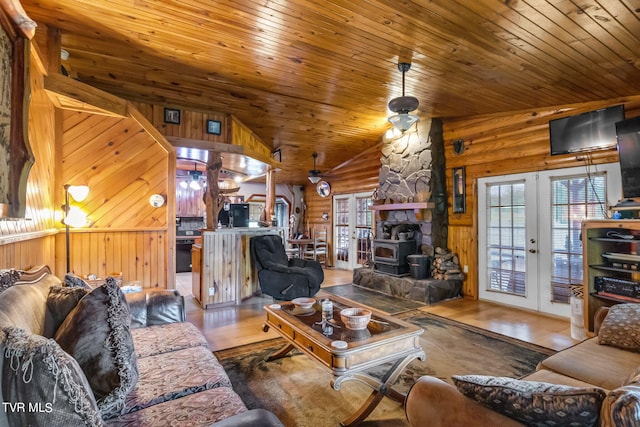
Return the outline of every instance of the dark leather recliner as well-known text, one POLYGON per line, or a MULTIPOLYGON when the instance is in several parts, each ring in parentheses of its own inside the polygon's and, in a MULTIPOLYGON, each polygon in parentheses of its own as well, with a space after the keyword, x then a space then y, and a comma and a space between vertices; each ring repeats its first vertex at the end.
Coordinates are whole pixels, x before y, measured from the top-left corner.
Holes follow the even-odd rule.
POLYGON ((317 293, 324 278, 324 273, 321 265, 318 261, 295 258, 288 259, 281 237, 277 235, 264 235, 251 238, 250 244, 252 257, 258 272, 259 283, 263 293, 280 300, 289 300, 299 297, 311 297, 317 293))

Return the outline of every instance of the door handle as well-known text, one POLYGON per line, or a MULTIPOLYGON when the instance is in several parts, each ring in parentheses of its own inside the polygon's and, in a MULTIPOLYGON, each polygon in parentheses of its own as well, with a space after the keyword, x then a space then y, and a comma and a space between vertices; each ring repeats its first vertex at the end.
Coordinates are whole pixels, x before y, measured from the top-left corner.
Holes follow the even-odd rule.
POLYGON ((529 252, 531 253, 535 253, 538 252, 534 249, 529 249, 529 252))

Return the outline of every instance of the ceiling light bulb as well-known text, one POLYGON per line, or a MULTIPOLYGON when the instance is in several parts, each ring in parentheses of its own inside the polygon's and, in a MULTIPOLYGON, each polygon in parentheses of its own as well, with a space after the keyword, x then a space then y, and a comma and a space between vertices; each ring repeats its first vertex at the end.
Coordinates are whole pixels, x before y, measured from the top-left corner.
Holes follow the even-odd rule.
POLYGON ((188 188, 188 184, 187 181, 183 180, 179 183, 179 184, 181 188, 186 189, 188 188))
POLYGON ((197 180, 192 180, 189 184, 189 188, 193 189, 191 190, 196 190, 196 191, 201 189, 201 187, 198 182, 197 180))
POLYGON ((403 113, 402 114, 398 114, 394 116, 389 117, 388 120, 394 127, 404 133, 406 131, 411 128, 412 125, 418 121, 418 116, 413 114, 403 113))
POLYGON ((319 176, 314 176, 310 175, 308 178, 311 183, 314 184, 318 183, 321 179, 321 177, 319 176))

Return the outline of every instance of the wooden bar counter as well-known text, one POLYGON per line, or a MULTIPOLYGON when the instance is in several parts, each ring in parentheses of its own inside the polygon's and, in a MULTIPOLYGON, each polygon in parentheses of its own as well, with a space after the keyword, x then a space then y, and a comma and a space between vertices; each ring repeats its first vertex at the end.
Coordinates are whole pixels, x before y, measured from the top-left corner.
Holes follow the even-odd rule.
POLYGON ((192 253, 192 287, 193 295, 203 308, 221 307, 229 305, 240 304, 242 300, 250 297, 259 292, 259 284, 256 270, 252 265, 250 249, 250 239, 255 236, 269 234, 284 235, 284 229, 273 227, 244 227, 242 228, 222 228, 214 231, 208 230, 202 230, 202 244, 193 244, 192 253))

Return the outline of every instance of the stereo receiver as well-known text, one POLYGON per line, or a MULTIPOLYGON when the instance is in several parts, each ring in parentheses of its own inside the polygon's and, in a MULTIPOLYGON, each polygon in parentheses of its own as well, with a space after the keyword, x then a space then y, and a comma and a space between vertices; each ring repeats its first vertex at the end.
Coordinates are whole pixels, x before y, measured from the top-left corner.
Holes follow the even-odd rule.
POLYGON ((594 287, 597 292, 601 292, 623 296, 640 300, 640 282, 612 277, 602 276, 596 276, 594 279, 594 287))

